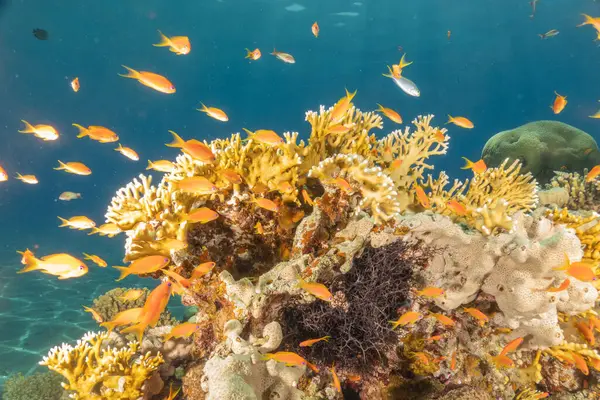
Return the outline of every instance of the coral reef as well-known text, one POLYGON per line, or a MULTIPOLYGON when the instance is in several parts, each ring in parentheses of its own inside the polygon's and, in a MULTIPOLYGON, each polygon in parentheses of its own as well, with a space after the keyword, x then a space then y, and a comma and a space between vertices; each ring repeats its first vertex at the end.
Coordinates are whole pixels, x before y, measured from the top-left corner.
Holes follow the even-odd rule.
POLYGON ((584 181, 589 170, 585 169, 581 175, 577 172, 569 172, 555 171, 555 175, 547 186, 548 190, 562 190, 566 191, 568 200, 556 205, 559 207, 566 207, 572 210, 581 210, 600 211, 600 181, 596 180, 589 182, 584 181))
POLYGON ((600 164, 600 154, 596 141, 588 134, 574 127, 558 121, 537 121, 523 125, 511 130, 501 132, 491 137, 484 146, 482 153, 482 157, 486 164, 491 167, 498 166, 504 159, 520 160, 523 166, 523 172, 531 172, 536 179, 543 184, 548 183, 553 176, 553 171, 559 171, 564 168, 570 171, 579 171, 600 164))
POLYGON ((20 374, 10 375, 3 385, 2 400, 60 400, 64 396, 64 391, 61 385, 64 381, 61 375, 54 372, 51 371, 43 373, 37 373, 27 376, 20 374))

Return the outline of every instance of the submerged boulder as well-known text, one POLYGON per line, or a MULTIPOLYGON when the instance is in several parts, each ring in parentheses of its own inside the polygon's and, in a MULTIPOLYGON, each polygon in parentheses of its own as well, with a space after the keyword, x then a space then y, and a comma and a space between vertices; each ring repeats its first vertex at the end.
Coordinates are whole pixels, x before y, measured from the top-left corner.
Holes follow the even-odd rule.
POLYGON ((482 157, 488 167, 498 167, 506 158, 521 160, 523 166, 522 173, 531 172, 540 184, 547 183, 554 175, 554 171, 564 170, 581 172, 585 168, 591 168, 600 163, 600 153, 596 142, 593 137, 583 131, 564 123, 556 121, 536 121, 518 127, 514 129, 501 132, 491 137, 485 145, 482 153, 482 157))

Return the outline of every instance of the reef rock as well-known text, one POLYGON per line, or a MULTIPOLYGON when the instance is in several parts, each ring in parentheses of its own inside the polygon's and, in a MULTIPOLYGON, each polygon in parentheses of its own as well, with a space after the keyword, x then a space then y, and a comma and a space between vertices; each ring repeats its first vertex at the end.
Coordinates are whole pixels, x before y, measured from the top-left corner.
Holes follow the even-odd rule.
POLYGON ((590 168, 600 163, 600 155, 596 141, 588 134, 576 128, 558 121, 537 121, 520 126, 514 129, 501 132, 491 137, 487 142, 482 152, 482 157, 489 167, 499 166, 506 158, 521 160, 523 165, 522 173, 531 172, 539 183, 547 183, 553 176, 555 171, 566 169, 570 171, 581 171, 585 168, 590 168))

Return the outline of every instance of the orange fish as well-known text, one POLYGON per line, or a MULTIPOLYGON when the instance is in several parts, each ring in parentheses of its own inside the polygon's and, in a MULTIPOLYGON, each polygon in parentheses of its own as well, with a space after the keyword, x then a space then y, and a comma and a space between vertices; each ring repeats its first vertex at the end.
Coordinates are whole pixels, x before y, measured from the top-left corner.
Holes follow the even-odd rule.
POLYGON ((80 162, 70 162, 64 163, 58 159, 59 167, 54 168, 54 170, 63 170, 67 172, 72 174, 83 175, 89 175, 92 173, 91 169, 84 164, 80 162))
POLYGON ((176 88, 168 79, 163 76, 151 72, 143 71, 137 71, 128 67, 124 65, 122 66, 127 69, 128 73, 124 75, 120 74, 118 75, 122 77, 135 79, 143 85, 144 85, 162 93, 168 94, 172 94, 176 92, 176 88))
POLYGON ((7 181, 8 179, 8 175, 2 166, 0 166, 0 182, 7 181))
POLYGON ((589 363, 595 370, 600 371, 600 360, 596 359, 589 359, 589 363))
POLYGON ((190 289, 191 283, 189 279, 184 278, 180 275, 172 271, 164 269, 166 270, 162 270, 163 273, 173 280, 174 285, 173 290, 174 293, 181 295, 185 294, 186 289, 190 289))
POLYGON ((438 129, 437 129, 434 134, 434 137, 436 141, 440 142, 444 142, 446 139, 446 137, 443 131, 438 129))
POLYGON ((442 314, 434 313, 430 313, 430 315, 437 319, 437 320, 445 326, 453 326, 455 325, 455 321, 449 317, 442 314))
POLYGON ((210 181, 206 178, 201 176, 192 176, 194 177, 185 178, 179 181, 173 182, 175 188, 184 192, 193 194, 202 195, 212 194, 218 192, 218 188, 210 181))
POLYGON ((417 294, 417 295, 425 297, 429 297, 433 298, 441 296, 445 294, 445 290, 441 288, 435 287, 427 287, 415 293, 417 294))
POLYGON ((456 355, 456 351, 453 351, 452 353, 450 365, 450 369, 453 371, 456 370, 456 360, 457 362, 456 355))
POLYGON ((22 181, 23 182, 29 184, 36 184, 39 182, 35 175, 22 175, 19 173, 18 172, 15 178, 22 181))
POLYGON ((486 171, 487 167, 483 159, 481 159, 474 163, 465 157, 461 157, 465 160, 465 166, 460 168, 463 169, 470 169, 476 174, 480 174, 486 171))
POLYGON ((243 128, 245 132, 249 135, 249 139, 268 145, 279 145, 284 143, 284 140, 275 132, 271 130, 258 130, 253 132, 245 128, 243 128))
POLYGON ((82 197, 81 193, 76 193, 68 191, 64 192, 59 195, 59 200, 66 201, 70 201, 76 199, 82 198, 82 197))
POLYGON ((32 125, 23 119, 22 121, 25 125, 24 130, 20 130, 17 132, 28 134, 33 134, 37 137, 45 141, 52 141, 58 139, 59 135, 56 129, 49 125, 40 124, 36 125, 32 125))
POLYGON ((155 241, 159 246, 170 251, 171 250, 178 251, 187 248, 187 243, 183 241, 172 238, 166 238, 161 240, 155 241))
POLYGON ((585 375, 589 375, 589 370, 587 364, 585 360, 582 356, 577 353, 573 352, 570 353, 570 354, 574 362, 576 367, 585 375))
POLYGON ((173 162, 166 160, 158 160, 153 162, 153 161, 148 160, 148 165, 146 169, 147 170, 154 170, 159 172, 170 173, 174 171, 175 169, 175 165, 173 162))
POLYGON ((200 161, 207 163, 212 163, 216 158, 209 146, 195 139, 193 139, 186 141, 181 138, 176 132, 169 130, 169 132, 173 135, 174 141, 165 145, 169 147, 181 148, 183 152, 187 154, 191 157, 200 161))
POLYGON ((409 311, 400 316, 398 320, 394 321, 388 321, 393 324, 392 325, 392 330, 396 329, 399 326, 403 326, 415 323, 416 322, 422 318, 422 316, 419 312, 409 311))
POLYGON ((123 147, 120 143, 118 147, 114 150, 119 152, 126 157, 134 161, 138 161, 139 159, 139 155, 132 149, 127 147, 123 147))
POLYGON ((438 341, 442 339, 443 339, 443 335, 435 335, 430 337, 426 339, 424 340, 426 341, 438 341))
POLYGON ((237 172, 232 169, 226 169, 220 172, 222 177, 232 184, 241 184, 243 181, 241 176, 237 172))
POLYGON ((558 114, 561 113, 567 104, 567 96, 563 96, 559 95, 556 91, 554 92, 556 96, 553 105, 549 107, 553 110, 554 114, 558 114))
POLYGON ((167 280, 165 280, 150 293, 147 298, 140 316, 136 320, 136 324, 121 331, 122 334, 133 333, 137 336, 138 341, 141 342, 142 340, 144 330, 148 327, 154 327, 158 322, 161 314, 165 309, 168 303, 171 293, 172 283, 167 280))
POLYGON ((197 209, 196 209, 187 214, 185 218, 188 222, 193 223, 199 223, 204 224, 215 220, 219 218, 219 214, 216 212, 206 207, 202 207, 197 209))
POLYGON ((391 72, 391 76, 394 78, 399 79, 404 68, 412 64, 414 62, 407 62, 405 59, 406 53, 404 53, 401 58, 401 59, 398 64, 393 64, 392 67, 391 72))
POLYGON ((349 182, 344 179, 340 177, 338 177, 333 180, 333 183, 337 186, 343 191, 348 194, 352 193, 353 191, 352 187, 349 183, 349 182))
POLYGON ((74 123, 72 125, 78 129, 79 133, 76 138, 82 138, 87 136, 91 139, 97 141, 101 143, 110 143, 118 141, 119 139, 118 135, 113 131, 107 128, 100 126, 89 126, 86 128, 78 124, 74 123))
POLYGON ((599 319, 595 316, 591 316, 589 320, 589 324, 590 328, 594 328, 596 331, 600 332, 600 319, 599 319))
POLYGON ((172 338, 180 338, 185 337, 185 338, 189 337, 194 333, 200 329, 201 325, 194 323, 186 322, 175 326, 173 326, 170 332, 164 335, 163 339, 164 343, 172 338))
POLYGON ((93 227, 91 232, 88 235, 98 234, 102 236, 107 236, 112 238, 113 237, 117 235, 122 232, 121 231, 120 229, 116 224, 112 223, 108 223, 102 225, 98 227, 93 227))
POLYGON ((413 355, 417 360, 426 365, 430 364, 429 363, 429 359, 425 353, 423 352, 415 352, 413 355))
POLYGON ((61 221, 61 225, 58 227, 68 227, 71 229, 83 230, 90 229, 95 227, 95 222, 88 218, 84 216, 74 216, 67 220, 63 218, 59 217, 57 218, 61 221))
POLYGON ((126 302, 130 301, 134 301, 141 297, 144 293, 144 290, 140 289, 130 289, 121 296, 118 297, 119 300, 126 302))
POLYGON ((44 273, 56 276, 61 280, 80 277, 84 275, 88 272, 88 267, 80 260, 68 254, 64 253, 54 254, 42 257, 41 259, 36 258, 33 252, 27 249, 25 252, 17 252, 23 256, 21 262, 25 267, 16 273, 24 273, 38 270, 44 273))
POLYGON ((569 287, 570 283, 570 279, 566 278, 559 286, 560 287, 551 287, 546 290, 548 292, 559 292, 565 290, 569 287))
POLYGON ((255 61, 261 58, 261 51, 257 48, 253 50, 252 51, 246 48, 245 51, 246 49, 247 54, 245 58, 251 59, 251 60, 255 61))
POLYGON ((216 263, 214 262, 207 262, 200 264, 193 270, 190 280, 192 280, 200 278, 210 272, 215 267, 216 263))
POLYGON ((136 260, 131 263, 128 267, 114 266, 113 268, 120 270, 120 277, 116 280, 119 281, 131 274, 139 275, 143 274, 147 274, 155 272, 164 268, 171 262, 170 258, 165 256, 159 255, 150 255, 136 260))
POLYGON ((284 194, 286 193, 290 193, 294 191, 294 187, 287 181, 282 181, 277 184, 277 191, 284 194))
POLYGON ((102 323, 103 321, 103 319, 101 315, 95 310, 91 308, 84 306, 83 307, 85 312, 89 312, 92 316, 94 320, 98 323, 102 323))
POLYGON ((256 233, 262 235, 265 233, 264 229, 260 221, 255 224, 256 233))
POLYGON ((380 104, 377 104, 379 107, 378 111, 382 112, 384 115, 394 122, 400 124, 403 122, 401 116, 395 111, 389 108, 384 107, 380 104))
POLYGON ((584 322, 580 321, 575 324, 576 327, 590 346, 594 346, 595 344, 595 338, 594 333, 590 326, 584 322))
POLYGON ((449 115, 448 116, 449 120, 448 120, 447 124, 450 123, 456 124, 455 125, 463 128, 470 129, 474 128, 474 124, 468 119, 464 117, 453 117, 449 115))
POLYGON ((72 89, 74 92, 78 92, 80 88, 80 83, 78 77, 75 77, 70 83, 70 85, 72 89))
POLYGON ((505 367, 506 368, 510 368, 514 366, 514 363, 508 356, 501 354, 500 355, 492 357, 492 360, 496 365, 499 368, 505 367))
POLYGON ((143 311, 142 307, 138 308, 133 308, 125 310, 116 314, 112 320, 100 324, 100 326, 104 327, 110 332, 115 328, 119 326, 128 325, 138 320, 140 316, 143 311))
POLYGON ((333 296, 326 286, 322 284, 314 282, 306 282, 300 276, 297 277, 298 281, 297 286, 314 296, 324 301, 330 302, 333 300, 333 296))
POLYGON ((429 198, 424 191, 423 188, 418 185, 415 185, 415 190, 417 198, 419 202, 424 208, 429 209, 431 206, 429 198))
POLYGON ((596 165, 598 166, 595 166, 590 170, 586 176, 585 181, 589 183, 590 182, 594 180, 600 173, 600 165, 596 165))
POLYGON ((308 192, 307 191, 303 189, 301 193, 304 200, 308 205, 313 206, 314 203, 308 194, 308 192))
POLYGON ((337 124, 328 127, 327 130, 328 133, 339 134, 344 134, 349 132, 353 127, 353 125, 347 125, 337 124))
POLYGON ((351 100, 356 96, 357 91, 350 93, 346 88, 346 96, 342 97, 334 106, 332 112, 331 110, 330 119, 333 123, 337 123, 341 121, 352 106, 351 100))
POLYGON ((86 253, 83 253, 84 257, 85 255, 84 259, 89 260, 90 260, 100 267, 106 267, 107 265, 106 261, 103 260, 103 259, 96 255, 90 255, 86 253))
POLYGON ((402 159, 396 159, 390 163, 390 167, 393 171, 394 170, 398 168, 402 165, 402 159))
POLYGON ((178 55, 186 55, 190 53, 191 49, 191 44, 189 38, 186 36, 174 36, 170 38, 166 36, 159 30, 157 30, 162 40, 158 43, 152 46, 159 47, 169 47, 169 51, 170 51, 178 55))
POLYGON ((467 213, 466 207, 461 203, 455 200, 450 200, 447 204, 448 208, 454 212, 456 214, 460 216, 465 216, 467 213))
POLYGON ((272 55, 276 56, 278 59, 286 63, 295 64, 295 60, 293 56, 290 54, 282 52, 278 52, 275 48, 271 54, 272 55))
POLYGON ((254 202, 261 208, 277 213, 279 211, 279 207, 277 204, 270 200, 265 198, 254 198, 254 202))
POLYGON ((471 316, 479 321, 480 326, 484 326, 484 325, 489 319, 486 315, 476 308, 463 308, 463 312, 464 311, 470 314, 471 316))
POLYGON ((205 113, 210 117, 219 121, 223 122, 227 122, 229 119, 226 113, 222 110, 218 108, 212 107, 208 107, 202 103, 200 103, 202 107, 201 109, 197 109, 197 110, 205 113))
POLYGON ((286 366, 296 366, 305 365, 309 367, 314 370, 315 367, 302 357, 296 353, 290 352, 286 352, 282 351, 275 353, 267 353, 262 356, 262 360, 274 360, 278 362, 285 363, 286 366))
POLYGON ((571 263, 566 253, 565 254, 565 261, 563 265, 559 267, 553 268, 553 270, 558 271, 565 271, 569 275, 583 282, 588 282, 596 280, 596 276, 593 270, 591 265, 586 263, 581 262, 577 262, 571 263))
POLYGON ((310 347, 315 344, 322 341, 326 341, 326 342, 332 337, 330 336, 326 336, 316 339, 311 339, 300 342, 299 345, 301 347, 310 347))
POLYGON ((358 375, 347 375, 347 380, 354 383, 359 382, 361 381, 361 377, 358 375))
POLYGON ((505 355, 511 352, 514 352, 522 343, 524 339, 520 337, 509 342, 503 349, 500 353, 500 355, 505 355))
POLYGON ((342 390, 339 378, 338 377, 335 370, 334 365, 332 365, 331 370, 333 381, 334 387, 338 393, 342 393, 342 390))
POLYGON ((319 26, 317 22, 314 22, 311 27, 311 30, 313 34, 316 38, 318 38, 320 30, 319 26))
POLYGON ((591 25, 598 31, 600 31, 600 17, 596 17, 596 18, 590 16, 586 14, 582 14, 583 17, 584 15, 585 20, 584 22, 578 25, 577 26, 577 27, 581 27, 587 25, 591 25))

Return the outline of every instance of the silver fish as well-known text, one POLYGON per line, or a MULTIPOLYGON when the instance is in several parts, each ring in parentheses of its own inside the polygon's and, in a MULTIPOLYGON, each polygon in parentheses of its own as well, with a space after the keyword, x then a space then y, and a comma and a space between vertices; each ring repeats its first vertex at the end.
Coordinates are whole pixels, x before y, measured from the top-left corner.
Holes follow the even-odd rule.
POLYGON ((419 97, 420 95, 420 91, 414 82, 409 79, 402 76, 398 77, 400 78, 392 77, 392 79, 396 84, 399 88, 407 94, 414 97, 419 97))

